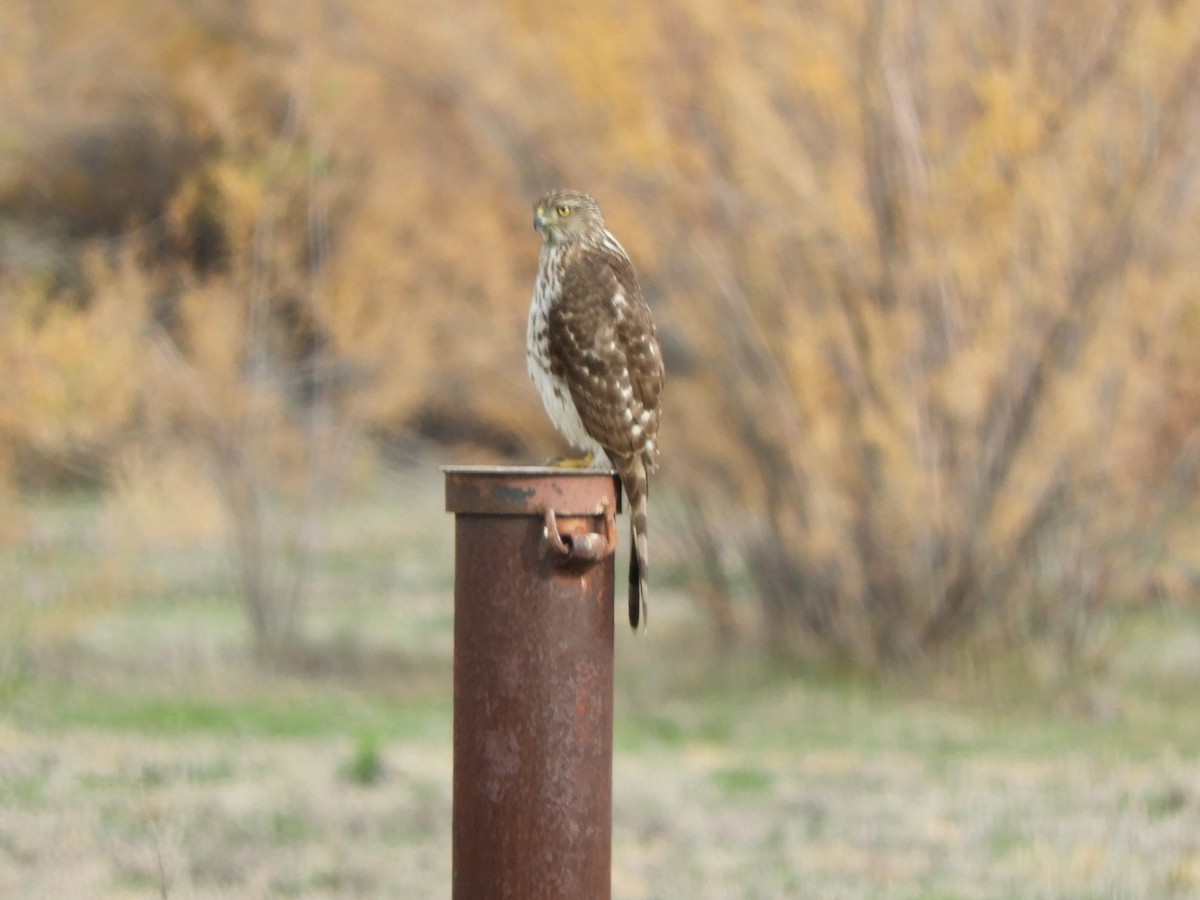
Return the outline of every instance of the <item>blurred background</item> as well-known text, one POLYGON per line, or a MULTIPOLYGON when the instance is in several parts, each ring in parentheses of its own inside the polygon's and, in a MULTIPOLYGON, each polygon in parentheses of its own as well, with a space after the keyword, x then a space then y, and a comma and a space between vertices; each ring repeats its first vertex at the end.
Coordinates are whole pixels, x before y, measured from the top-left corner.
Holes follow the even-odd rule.
POLYGON ((439 896, 447 893, 451 521, 442 510, 439 463, 532 463, 562 449, 525 374, 524 329, 538 249, 529 204, 544 189, 565 185, 593 193, 634 261, 659 324, 669 375, 652 528, 655 622, 648 636, 619 640, 616 896, 1193 896, 1200 891, 1200 715, 1200 368, 1200 3, 1190 0, 742 3, 498 3, 236 0, 13 0, 0 7, 0 789, 1 884, 14 896, 439 896))

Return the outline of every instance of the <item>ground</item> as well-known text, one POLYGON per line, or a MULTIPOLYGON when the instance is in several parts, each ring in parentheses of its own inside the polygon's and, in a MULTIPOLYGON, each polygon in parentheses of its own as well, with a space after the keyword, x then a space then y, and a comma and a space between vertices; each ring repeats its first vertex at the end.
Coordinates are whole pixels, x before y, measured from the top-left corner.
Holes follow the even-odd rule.
MULTIPOLYGON (((223 573, 219 543, 208 553, 124 543, 110 535, 112 510, 96 497, 45 500, 29 507, 27 527, 5 543, 0 586, 11 600, 3 616, 0 710, 0 896, 31 898, 449 897, 451 766, 451 518, 441 511, 440 477, 433 471, 393 477, 373 495, 332 512, 306 619, 312 658, 285 673, 265 674, 246 658, 243 621, 223 573)), ((614 898, 1137 898, 1200 897, 1200 718, 1195 684, 1200 673, 1200 623, 1182 613, 1155 612, 1113 625, 1112 654, 1102 671, 1055 686, 1011 672, 964 683, 945 675, 903 681, 784 669, 745 649, 722 658, 708 651, 706 631, 683 591, 667 583, 656 590, 653 628, 643 636, 619 628, 614 783, 613 892, 614 898)))

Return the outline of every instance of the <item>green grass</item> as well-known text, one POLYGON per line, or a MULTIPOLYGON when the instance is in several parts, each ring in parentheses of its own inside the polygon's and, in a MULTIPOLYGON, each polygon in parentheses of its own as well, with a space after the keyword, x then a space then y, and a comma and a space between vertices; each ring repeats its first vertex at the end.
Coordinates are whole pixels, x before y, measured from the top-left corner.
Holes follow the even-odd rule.
POLYGON ((364 787, 378 783, 385 775, 385 767, 379 738, 376 734, 367 732, 359 735, 353 755, 343 767, 342 774, 350 782, 364 787))
POLYGON ((164 736, 195 734, 276 737, 315 737, 365 732, 399 739, 444 734, 450 716, 445 698, 407 698, 400 702, 384 697, 353 697, 333 688, 294 684, 287 687, 266 687, 259 696, 227 697, 216 695, 201 697, 155 692, 130 687, 116 693, 98 692, 85 686, 26 682, 23 687, 10 691, 4 714, 24 727, 60 731, 82 728, 117 730, 164 736))
POLYGON ((0 778, 0 807, 7 808, 15 806, 24 807, 34 807, 44 802, 46 791, 45 777, 44 773, 29 774, 16 774, 9 772, 0 778))
POLYGON ((712 774, 712 780, 721 791, 730 794, 745 795, 766 794, 773 788, 774 780, 771 775, 758 768, 747 766, 735 766, 716 770, 712 774))
POLYGON ((903 751, 917 753, 932 763, 994 753, 1045 759, 1078 752, 1094 758, 1150 759, 1168 745, 1186 759, 1200 758, 1200 717, 1181 717, 1176 706, 1149 691, 1125 697, 1119 716, 1107 717, 1060 713, 1048 704, 989 698, 984 691, 964 702, 949 702, 935 696, 923 696, 912 686, 893 687, 859 681, 814 681, 774 675, 767 671, 737 676, 725 674, 721 663, 715 663, 706 683, 689 686, 685 694, 648 699, 617 721, 617 741, 622 748, 673 747, 698 743, 733 744, 750 751, 764 751, 784 746, 800 751, 852 744, 865 752, 903 751))

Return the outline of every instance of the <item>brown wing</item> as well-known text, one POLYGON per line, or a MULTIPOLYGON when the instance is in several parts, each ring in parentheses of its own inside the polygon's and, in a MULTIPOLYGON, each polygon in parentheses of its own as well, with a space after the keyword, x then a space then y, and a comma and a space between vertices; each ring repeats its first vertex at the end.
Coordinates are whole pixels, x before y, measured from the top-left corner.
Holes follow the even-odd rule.
POLYGON ((645 456, 648 468, 653 469, 657 461, 657 438, 663 371, 654 325, 628 259, 601 251, 581 248, 563 269, 561 296, 548 316, 551 371, 565 380, 586 431, 614 457, 645 456))

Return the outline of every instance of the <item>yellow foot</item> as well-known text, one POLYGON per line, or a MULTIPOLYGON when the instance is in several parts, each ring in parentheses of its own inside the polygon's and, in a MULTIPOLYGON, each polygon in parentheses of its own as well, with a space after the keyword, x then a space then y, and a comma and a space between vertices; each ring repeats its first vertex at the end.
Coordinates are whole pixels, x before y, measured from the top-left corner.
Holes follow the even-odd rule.
POLYGON ((553 457, 547 460, 544 464, 545 466, 558 468, 581 469, 589 468, 595 459, 595 452, 588 452, 585 456, 577 458, 573 458, 558 456, 553 457))

